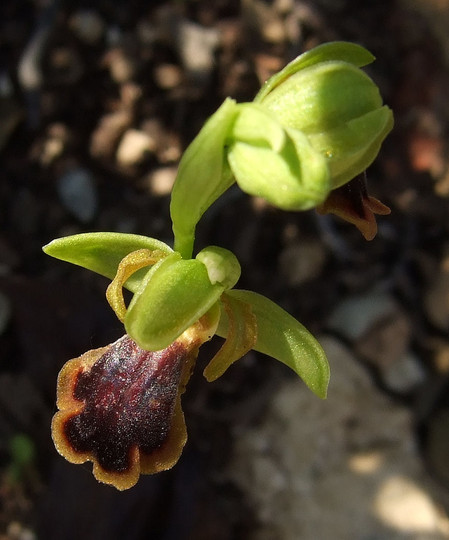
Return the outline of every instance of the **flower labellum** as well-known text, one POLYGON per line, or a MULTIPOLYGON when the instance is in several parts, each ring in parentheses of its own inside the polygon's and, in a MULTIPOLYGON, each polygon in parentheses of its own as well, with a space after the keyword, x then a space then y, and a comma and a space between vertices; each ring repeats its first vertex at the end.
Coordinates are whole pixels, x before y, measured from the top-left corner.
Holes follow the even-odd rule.
POLYGON ((66 363, 59 374, 57 388, 57 411, 52 422, 52 435, 57 451, 72 463, 94 462, 93 473, 97 480, 114 486, 121 491, 134 485, 141 474, 151 474, 171 468, 178 460, 187 439, 187 435, 180 398, 190 377, 200 345, 211 337, 211 330, 203 320, 194 325, 167 348, 154 352, 143 350, 127 334, 109 346, 90 351, 66 363))
POLYGON ((366 175, 364 172, 343 186, 332 191, 324 203, 316 208, 317 212, 322 215, 329 213, 334 214, 357 227, 367 241, 373 240, 377 233, 377 224, 375 215, 387 215, 391 212, 390 208, 377 199, 368 194, 366 183, 366 175))

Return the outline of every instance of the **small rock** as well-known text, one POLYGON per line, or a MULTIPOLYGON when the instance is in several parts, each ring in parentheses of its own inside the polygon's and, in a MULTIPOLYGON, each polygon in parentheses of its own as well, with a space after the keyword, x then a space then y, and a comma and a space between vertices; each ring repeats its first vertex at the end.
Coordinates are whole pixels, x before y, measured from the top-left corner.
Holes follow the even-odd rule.
POLYGON ((344 300, 333 310, 328 321, 328 325, 330 329, 338 333, 349 340, 354 341, 358 339, 364 334, 376 323, 397 310, 397 306, 394 300, 386 293, 374 290, 361 295, 352 296, 344 300))
POLYGON ((140 42, 146 45, 150 45, 154 43, 155 40, 159 37, 159 33, 156 25, 153 24, 146 20, 140 19, 136 26, 136 32, 140 42))
POLYGON ((378 391, 355 357, 334 338, 322 338, 321 342, 330 360, 331 377, 327 401, 319 400, 298 381, 289 378, 272 394, 264 417, 258 424, 242 425, 235 432, 234 448, 229 467, 229 476, 242 492, 256 519, 251 540, 297 540, 371 538, 398 540, 405 538, 443 540, 448 538, 448 520, 441 510, 443 499, 422 466, 414 439, 411 414, 406 408, 395 403, 378 391))
POLYGON ((125 52, 122 48, 118 47, 110 50, 105 56, 103 60, 103 65, 110 70, 109 71, 112 80, 118 84, 122 84, 130 81, 134 78, 137 68, 136 61, 127 54, 125 52))
POLYGON ((67 146, 70 137, 68 129, 64 124, 58 123, 54 123, 48 127, 45 140, 41 143, 43 144, 38 148, 38 154, 36 157, 42 165, 47 166, 51 164, 62 155, 67 146))
POLYGON ((131 167, 142 163, 149 155, 155 151, 157 144, 155 139, 148 134, 142 131, 134 129, 128 129, 123 136, 118 147, 116 157, 118 164, 123 167, 131 167))
POLYGON ((438 373, 446 375, 449 374, 449 341, 439 338, 434 338, 431 343, 433 351, 433 364, 438 373))
POLYGON ((70 20, 70 26, 79 39, 88 44, 93 45, 99 42, 105 33, 105 23, 99 14, 92 10, 80 10, 73 15, 70 20))
POLYGON ((127 110, 120 110, 103 116, 93 132, 91 136, 90 145, 90 154, 94 157, 100 159, 110 159, 113 157, 119 141, 126 129, 130 127, 133 119, 132 113, 127 110))
POLYGON ((145 183, 149 188, 151 193, 156 196, 167 196, 171 193, 172 189, 177 173, 177 167, 168 166, 159 168, 154 171, 145 179, 145 183))
POLYGON ((161 89, 169 90, 179 86, 182 81, 182 73, 181 69, 177 66, 173 64, 161 64, 154 68, 154 77, 157 84, 161 89))
POLYGON ((95 181, 90 171, 80 167, 81 168, 72 169, 68 171, 59 178, 57 188, 60 199, 64 207, 75 217, 81 222, 86 223, 93 219, 97 211, 97 191, 95 181))
POLYGON ((291 244, 284 248, 281 253, 279 259, 280 271, 289 286, 293 287, 298 286, 319 276, 321 272, 326 259, 326 252, 323 246, 319 241, 305 241, 291 244))
POLYGON ((183 65, 188 73, 192 80, 200 84, 204 84, 209 78, 215 63, 214 52, 219 43, 219 31, 215 28, 207 28, 189 21, 185 19, 179 22, 178 47, 178 52, 181 57, 183 65))
POLYGON ((286 37, 285 27, 281 17, 277 11, 275 5, 257 0, 246 0, 243 4, 243 19, 249 27, 252 32, 259 36, 265 41, 272 43, 282 43, 286 37))
POLYGON ((403 311, 395 300, 386 293, 380 293, 375 290, 362 295, 354 296, 345 300, 334 310, 329 320, 329 327, 351 341, 355 352, 365 361, 374 366, 386 386, 395 392, 404 393, 411 391, 419 384, 423 382, 426 374, 417 357, 410 352, 412 328, 408 315, 403 311))
POLYGON ((36 540, 37 538, 36 534, 30 529, 29 529, 17 521, 13 521, 8 524, 7 531, 7 535, 8 540, 36 540))
POLYGON ((178 134, 168 131, 158 119, 152 118, 143 120, 140 127, 140 129, 150 137, 154 142, 154 151, 159 162, 163 164, 178 162, 182 154, 182 149, 180 140, 178 134))
POLYGON ((429 534, 433 533, 437 536, 431 538, 446 538, 447 526, 442 520, 430 494, 410 479, 399 474, 386 478, 375 497, 374 507, 377 514, 384 524, 397 532, 397 536, 406 535, 410 538, 430 538, 430 536, 421 536, 423 530, 429 534))
POLYGON ((406 352, 397 358, 391 364, 386 366, 382 373, 382 377, 383 381, 389 389, 399 393, 406 393, 411 391, 424 382, 426 378, 426 373, 421 364, 418 357, 414 354, 410 352, 406 352))
POLYGON ((365 329, 365 332, 358 338, 354 344, 355 350, 366 360, 382 370, 387 370, 397 361, 404 356, 408 349, 410 344, 411 332, 411 325, 407 315, 397 306, 390 310, 382 314, 380 312, 378 318, 371 321, 371 325, 365 329))

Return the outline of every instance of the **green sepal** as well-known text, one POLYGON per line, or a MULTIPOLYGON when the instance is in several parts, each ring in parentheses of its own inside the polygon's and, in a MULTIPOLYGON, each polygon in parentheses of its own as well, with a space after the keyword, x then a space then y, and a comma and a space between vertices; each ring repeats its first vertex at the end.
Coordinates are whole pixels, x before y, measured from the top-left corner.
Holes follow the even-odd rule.
POLYGON ((332 154, 328 162, 332 183, 332 189, 340 187, 368 168, 378 155, 382 143, 392 128, 394 123, 392 111, 386 105, 364 115, 353 119, 344 124, 326 132, 310 134, 308 138, 312 146, 318 151, 324 152, 329 146, 329 140, 334 141, 332 145, 332 154))
POLYGON ((283 125, 293 127, 302 131, 307 135, 317 132, 326 132, 353 119, 378 109, 382 106, 382 98, 378 88, 366 73, 354 66, 346 63, 336 62, 327 62, 315 66, 311 69, 298 72, 290 77, 278 88, 267 96, 261 105, 268 109, 278 120, 283 125))
POLYGON ((358 67, 362 67, 373 62, 375 58, 368 50, 361 46, 353 43, 341 41, 339 41, 322 44, 298 56, 281 70, 268 79, 255 97, 254 102, 260 102, 275 88, 292 75, 298 71, 322 62, 335 61, 343 61, 358 67))
POLYGON ((194 238, 196 225, 206 210, 233 184, 234 180, 225 161, 225 142, 230 128, 237 114, 237 106, 234 100, 227 98, 217 111, 212 115, 186 150, 180 162, 177 177, 172 190, 170 210, 175 238, 175 250, 180 252, 184 258, 189 259, 192 255, 194 238))
POLYGON ((230 144, 228 160, 239 187, 248 194, 261 197, 277 207, 286 210, 306 210, 321 204, 327 196, 330 190, 329 171, 325 157, 313 148, 305 135, 298 130, 283 127, 272 113, 255 104, 243 104, 239 106, 240 113, 232 129, 232 138, 235 142, 230 144))
MULTIPOLYGON (((56 258, 82 267, 95 272, 111 279, 115 276, 119 263, 128 254, 139 249, 148 249, 152 251, 160 251, 165 254, 173 253, 172 249, 166 244, 156 239, 144 236, 132 234, 108 232, 93 232, 80 234, 59 238, 54 240, 42 248, 45 253, 56 258)), ((135 273, 127 280, 125 287, 134 293, 139 286, 141 280, 149 269, 145 268, 135 273)))
MULTIPOLYGON (((326 397, 330 373, 329 365, 325 354, 321 346, 311 333, 293 317, 279 306, 267 298, 251 291, 233 289, 222 296, 239 300, 251 306, 252 312, 257 320, 257 341, 253 349, 268 355, 284 363, 299 375, 310 389, 321 398, 326 397)), ((218 336, 226 337, 228 332, 229 319, 223 311, 217 331, 218 336)))
POLYGON ((198 260, 193 259, 187 260, 182 259, 179 253, 175 252, 153 266, 142 281, 138 291, 134 295, 126 313, 124 324, 127 332, 138 344, 142 348, 148 350, 159 350, 167 347, 188 328, 204 315, 219 299, 225 287, 218 283, 212 284, 209 279, 207 270, 204 264, 198 260))
POLYGON ((224 314, 220 317, 220 321, 225 315, 227 323, 226 339, 220 350, 214 356, 204 370, 203 374, 209 383, 218 378, 236 361, 242 357, 254 347, 257 339, 257 320, 253 313, 250 305, 230 295, 222 295, 220 303, 224 314))

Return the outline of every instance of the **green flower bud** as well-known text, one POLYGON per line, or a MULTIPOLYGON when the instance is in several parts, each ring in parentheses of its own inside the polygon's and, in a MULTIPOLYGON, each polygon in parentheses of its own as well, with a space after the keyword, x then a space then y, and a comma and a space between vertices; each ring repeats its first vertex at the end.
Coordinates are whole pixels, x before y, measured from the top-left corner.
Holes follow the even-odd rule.
POLYGON ((239 186, 246 193, 264 198, 276 207, 286 210, 305 210, 315 207, 325 199, 330 190, 329 171, 325 158, 313 148, 307 138, 301 131, 283 126, 275 115, 260 105, 252 103, 238 105, 239 114, 234 123, 228 139, 228 162, 239 186))
POLYGON ((370 63, 375 58, 362 47, 349 43, 338 42, 322 45, 300 56, 266 83, 254 101, 272 112, 282 125, 304 133, 313 148, 325 158, 330 171, 332 189, 341 186, 365 170, 373 161, 378 153, 382 142, 393 126, 393 114, 387 106, 383 106, 378 87, 359 67, 370 63))

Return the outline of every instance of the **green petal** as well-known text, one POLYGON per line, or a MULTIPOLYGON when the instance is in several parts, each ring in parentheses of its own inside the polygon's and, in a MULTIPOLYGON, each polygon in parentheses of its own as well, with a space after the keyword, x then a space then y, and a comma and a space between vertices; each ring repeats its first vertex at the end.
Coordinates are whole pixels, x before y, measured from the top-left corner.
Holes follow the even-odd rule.
POLYGON ((257 339, 257 321, 249 304, 229 295, 222 295, 222 302, 228 323, 225 342, 221 348, 206 367, 203 373, 208 382, 214 381, 222 375, 228 368, 233 363, 243 356, 254 347, 257 339))
POLYGON ((367 74, 350 64, 339 62, 326 62, 309 69, 298 72, 290 77, 278 88, 268 95, 263 104, 279 121, 283 125, 299 129, 307 135, 318 132, 327 131, 381 107, 383 103, 378 88, 367 74))
POLYGON ((194 323, 212 307, 219 299, 224 289, 220 283, 212 284, 209 279, 205 265, 198 260, 182 260, 179 253, 173 253, 155 265, 144 278, 139 289, 135 294, 128 308, 125 318, 125 328, 127 332, 138 344, 142 348, 148 350, 160 350, 170 345, 177 337, 194 323))
MULTIPOLYGON (((257 320, 257 342, 253 348, 282 362, 288 366, 300 376, 311 390, 322 399, 326 397, 330 371, 326 356, 322 348, 318 342, 308 330, 289 314, 276 304, 267 298, 254 292, 234 289, 225 293, 224 297, 239 300, 250 305, 257 320)), ((221 316, 217 334, 223 337, 227 336, 229 322, 227 316, 221 316)))
POLYGON ((276 117, 271 112, 260 105, 252 103, 243 103, 238 105, 238 115, 236 118, 228 137, 227 144, 230 145, 235 142, 242 142, 261 147, 268 147, 277 152, 281 151, 285 144, 286 140, 286 134, 282 125, 276 117))
MULTIPOLYGON (((120 261, 131 252, 144 248, 153 251, 158 250, 168 255, 174 251, 163 242, 149 237, 131 234, 108 232, 95 232, 75 235, 56 239, 43 247, 43 251, 47 254, 58 259, 89 269, 111 279, 115 276, 120 261)), ((144 269, 137 272, 130 277, 125 286, 133 292, 137 289, 142 278, 148 270, 144 269)))
POLYGON ((378 155, 382 142, 391 130, 393 126, 393 113, 386 105, 376 110, 370 112, 330 131, 309 135, 309 141, 316 151, 321 152, 328 155, 328 164, 331 174, 332 190, 344 184, 368 168, 378 155))
POLYGON ((225 163, 225 140, 237 113, 237 106, 234 100, 228 98, 222 105, 209 119, 196 137, 186 150, 180 162, 178 173, 172 192, 170 209, 175 239, 175 250, 180 252, 185 259, 190 258, 192 254, 195 228, 202 215, 217 198, 232 185, 234 181, 225 163))
POLYGON ((325 158, 311 146, 306 136, 297 130, 287 128, 283 130, 284 136, 283 146, 279 149, 268 146, 269 140, 263 141, 260 134, 259 140, 236 142, 232 145, 228 153, 228 160, 239 187, 248 194, 261 197, 277 207, 286 210, 307 210, 323 202, 330 190, 328 165, 325 158))
POLYGON ((281 70, 265 82, 253 102, 261 102, 270 92, 293 74, 306 68, 321 62, 336 61, 342 61, 352 64, 357 67, 362 67, 374 61, 375 58, 368 50, 361 46, 353 43, 340 41, 342 42, 331 42, 320 45, 300 55, 281 70))

